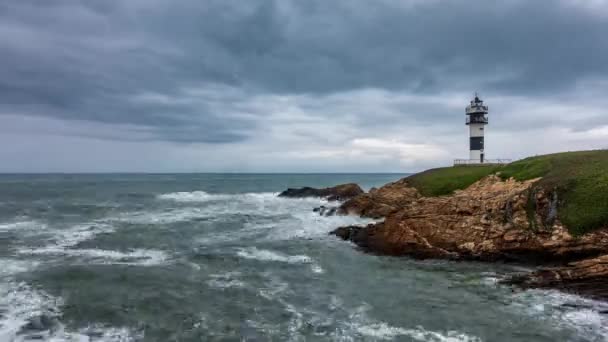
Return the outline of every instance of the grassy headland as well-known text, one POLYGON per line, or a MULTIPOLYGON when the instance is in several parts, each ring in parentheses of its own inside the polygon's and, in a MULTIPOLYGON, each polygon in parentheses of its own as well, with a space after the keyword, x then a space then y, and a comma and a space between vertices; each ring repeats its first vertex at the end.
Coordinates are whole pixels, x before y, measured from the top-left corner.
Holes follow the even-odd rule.
POLYGON ((507 179, 511 177, 521 181, 541 177, 534 187, 549 191, 555 191, 558 197, 558 216, 561 221, 573 234, 580 235, 598 228, 608 226, 608 150, 592 151, 570 152, 531 157, 502 166, 491 165, 481 166, 458 166, 433 169, 408 177, 408 182, 424 196, 438 196, 450 194, 455 190, 464 189, 478 180, 490 174, 498 173, 502 178, 507 179))

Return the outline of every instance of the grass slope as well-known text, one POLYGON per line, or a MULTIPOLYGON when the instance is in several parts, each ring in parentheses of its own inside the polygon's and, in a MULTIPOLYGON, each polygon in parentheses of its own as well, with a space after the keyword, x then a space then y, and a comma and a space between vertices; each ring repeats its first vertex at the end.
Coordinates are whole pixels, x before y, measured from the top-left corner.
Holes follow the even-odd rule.
POLYGON ((463 189, 467 187, 485 176, 498 172, 502 168, 499 166, 493 166, 458 166, 432 169, 407 177, 408 183, 415 188, 424 196, 438 196, 451 194, 455 190, 463 189))
POLYGON ((505 179, 512 177, 520 181, 543 177, 535 186, 550 191, 555 190, 558 196, 558 214, 561 221, 573 234, 580 235, 598 228, 608 226, 608 150, 593 151, 569 152, 546 155, 527 158, 504 166, 461 166, 433 169, 407 177, 408 182, 417 189, 425 196, 436 196, 447 195, 458 189, 463 189, 485 176, 498 172, 505 179))

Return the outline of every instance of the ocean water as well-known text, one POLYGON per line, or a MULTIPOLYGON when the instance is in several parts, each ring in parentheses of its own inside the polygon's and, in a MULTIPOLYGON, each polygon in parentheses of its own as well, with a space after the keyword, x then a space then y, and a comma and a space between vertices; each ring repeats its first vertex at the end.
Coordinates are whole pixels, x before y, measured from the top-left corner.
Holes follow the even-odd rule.
POLYGON ((401 178, 396 174, 326 175, 181 174, 172 175, 0 175, 0 341, 608 341, 608 305, 553 291, 519 291, 497 284, 497 280, 513 272, 525 270, 522 266, 438 261, 416 261, 406 258, 381 257, 362 253, 351 244, 326 234, 340 225, 371 222, 357 217, 320 217, 311 210, 325 202, 319 199, 277 199, 276 193, 288 187, 331 185, 354 181, 368 188, 401 178))

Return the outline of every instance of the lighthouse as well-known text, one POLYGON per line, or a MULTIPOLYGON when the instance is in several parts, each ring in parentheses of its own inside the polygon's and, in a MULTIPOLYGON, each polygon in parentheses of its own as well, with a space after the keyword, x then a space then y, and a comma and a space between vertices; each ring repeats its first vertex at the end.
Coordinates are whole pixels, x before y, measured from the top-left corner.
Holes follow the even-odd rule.
POLYGON ((484 128, 488 123, 488 106, 484 104, 482 100, 475 93, 475 97, 466 108, 466 125, 469 126, 470 135, 469 148, 470 152, 469 163, 484 163, 484 128))

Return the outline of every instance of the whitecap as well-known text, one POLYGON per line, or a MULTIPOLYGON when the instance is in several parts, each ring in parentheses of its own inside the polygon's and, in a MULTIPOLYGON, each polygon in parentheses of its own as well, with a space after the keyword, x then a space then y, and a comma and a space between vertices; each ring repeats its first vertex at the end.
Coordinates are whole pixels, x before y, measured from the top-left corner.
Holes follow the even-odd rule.
POLYGON ((114 227, 110 225, 101 223, 79 225, 66 230, 56 232, 56 236, 51 239, 53 243, 44 247, 30 248, 23 248, 19 249, 19 254, 34 255, 58 255, 88 258, 90 263, 135 265, 148 266, 163 264, 168 258, 165 252, 157 250, 141 249, 132 249, 126 252, 112 250, 94 249, 78 249, 73 247, 82 242, 92 239, 99 234, 110 233, 115 231, 114 227))
POLYGON ((423 342, 481 342, 481 339, 456 331, 449 331, 445 333, 441 333, 433 331, 428 331, 421 327, 410 329, 394 327, 382 322, 357 327, 357 330, 360 334, 365 336, 383 340, 391 340, 399 336, 407 336, 415 340, 423 342))
POLYGON ((134 249, 124 252, 112 250, 94 249, 68 249, 52 246, 39 249, 22 250, 21 253, 34 254, 54 254, 67 256, 88 258, 87 263, 92 264, 116 264, 147 266, 162 265, 168 258, 167 254, 161 250, 138 249, 134 249))
POLYGON ((55 231, 55 236, 49 239, 51 244, 43 247, 33 248, 23 248, 19 250, 19 253, 24 254, 56 254, 61 253, 68 248, 77 245, 82 242, 89 240, 100 234, 109 233, 116 231, 113 226, 105 224, 96 223, 90 224, 78 225, 68 229, 55 231))
POLYGON ((600 312, 608 311, 608 304, 574 295, 552 290, 527 290, 513 295, 513 301, 511 307, 521 311, 533 318, 546 320, 556 328, 564 328, 568 330, 575 331, 579 335, 591 340, 596 340, 599 338, 608 341, 608 317, 600 312))
POLYGON ((126 213, 112 219, 112 221, 127 222, 137 224, 149 224, 153 225, 162 224, 167 224, 179 222, 185 222, 197 219, 208 218, 212 218, 216 216, 213 212, 207 209, 195 208, 182 208, 163 211, 147 211, 126 213))
POLYGON ((211 279, 206 282, 210 287, 222 289, 231 288, 236 288, 245 287, 246 283, 240 280, 241 272, 227 272, 226 273, 214 274, 210 275, 211 279))
POLYGON ((190 192, 176 192, 158 195, 157 198, 163 200, 170 200, 178 202, 204 202, 214 200, 221 200, 229 198, 232 195, 224 194, 210 194, 204 191, 192 191, 190 192))
POLYGON ((45 224, 34 220, 27 220, 23 221, 12 222, 0 223, 0 232, 17 231, 43 230, 46 226, 45 224))
POLYGON ((54 297, 43 291, 37 290, 22 282, 7 282, 0 285, 0 341, 22 342, 42 339, 46 341, 60 342, 87 341, 122 342, 131 341, 141 338, 141 334, 136 334, 127 328, 121 327, 90 326, 76 331, 67 331, 59 319, 61 315, 61 309, 64 303, 60 297, 54 297), (32 321, 40 317, 46 317, 48 327, 43 326, 40 331, 29 332, 22 330, 32 321))
POLYGON ((258 249, 255 247, 248 248, 242 248, 237 251, 237 255, 243 258, 264 261, 269 261, 289 263, 313 263, 312 259, 306 255, 287 255, 269 250, 262 249, 258 249))
POLYGON ((27 272, 38 266, 40 262, 33 261, 19 260, 4 258, 0 258, 0 278, 4 277, 11 276, 21 273, 27 272))

